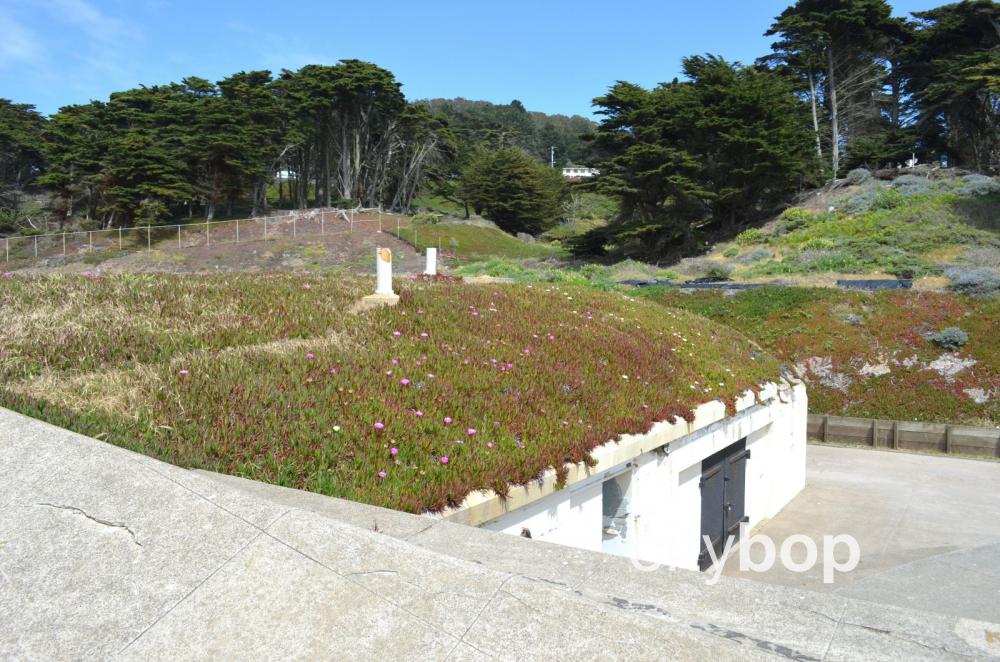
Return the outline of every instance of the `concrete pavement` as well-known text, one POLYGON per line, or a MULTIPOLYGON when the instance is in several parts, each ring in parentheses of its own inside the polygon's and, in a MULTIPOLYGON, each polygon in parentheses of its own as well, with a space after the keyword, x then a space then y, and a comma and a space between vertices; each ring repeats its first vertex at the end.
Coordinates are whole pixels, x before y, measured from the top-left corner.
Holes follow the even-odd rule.
MULTIPOLYGON (((756 532, 770 536, 778 548, 790 536, 803 533, 819 543, 824 535, 851 534, 861 545, 861 562, 854 571, 837 576, 834 584, 824 584, 820 567, 798 574, 779 564, 766 573, 740 571, 737 554, 730 557, 725 574, 762 581, 969 618, 1000 622, 1000 462, 995 462, 862 449, 812 445, 808 449, 807 485, 804 491, 775 518, 759 527, 756 532)), ((759 561, 765 552, 763 546, 751 545, 748 549, 751 560, 759 561)), ((838 547, 841 559, 847 551, 838 547)), ((801 547, 797 558, 805 556, 801 547)))
POLYGON ((724 577, 712 587, 701 574, 664 568, 640 573, 627 559, 567 548, 238 479, 181 469, 0 409, 0 659, 385 658, 456 659, 719 659, 851 660, 986 659, 1000 656, 1000 625, 965 617, 901 608, 842 596, 724 577))

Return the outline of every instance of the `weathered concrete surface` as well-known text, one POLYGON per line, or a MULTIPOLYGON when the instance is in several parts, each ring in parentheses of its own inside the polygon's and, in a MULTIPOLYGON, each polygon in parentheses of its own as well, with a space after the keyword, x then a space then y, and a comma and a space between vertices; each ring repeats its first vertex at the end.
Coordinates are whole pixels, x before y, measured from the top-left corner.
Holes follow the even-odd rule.
POLYGON ((706 586, 702 575, 681 571, 638 572, 626 559, 561 547, 237 479, 176 468, 0 409, 0 659, 148 659, 261 658, 580 659, 964 659, 1000 656, 1000 647, 988 639, 998 625, 725 577, 716 586, 706 586))
MULTIPOLYGON (((816 445, 810 446, 806 489, 775 518, 758 527, 758 532, 770 536, 778 547, 792 534, 805 534, 821 545, 824 535, 851 534, 861 545, 861 562, 854 572, 838 575, 834 584, 824 584, 820 566, 803 573, 792 573, 779 563, 767 573, 741 573, 736 554, 727 563, 726 574, 776 583, 978 620, 1000 622, 1000 463, 994 462, 816 445)), ((748 546, 752 560, 760 560, 764 551, 763 546, 748 546)), ((838 547, 838 557, 845 557, 845 548, 838 547)), ((796 559, 805 555, 800 547, 796 559)))

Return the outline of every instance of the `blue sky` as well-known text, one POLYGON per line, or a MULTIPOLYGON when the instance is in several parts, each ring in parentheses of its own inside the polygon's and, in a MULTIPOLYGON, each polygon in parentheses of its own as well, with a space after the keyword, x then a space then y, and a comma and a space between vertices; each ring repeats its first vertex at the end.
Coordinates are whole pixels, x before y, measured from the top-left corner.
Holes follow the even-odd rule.
MULTIPOLYGON (((296 68, 309 63, 334 63, 343 57, 370 60, 394 72, 408 98, 462 97, 506 103, 517 97, 531 110, 590 115, 590 101, 619 78, 648 86, 676 77, 681 56, 708 52, 748 63, 767 50, 770 41, 761 35, 790 0, 642 1, 629 2, 544 0, 423 0, 356 0, 352 1, 282 0, 229 2, 180 0, 0 0, 0 97, 36 105, 43 113, 52 113, 62 105, 106 98, 111 91, 169 82, 192 74, 215 81, 239 70, 296 68)), ((897 15, 941 5, 944 0, 895 0, 897 15)))

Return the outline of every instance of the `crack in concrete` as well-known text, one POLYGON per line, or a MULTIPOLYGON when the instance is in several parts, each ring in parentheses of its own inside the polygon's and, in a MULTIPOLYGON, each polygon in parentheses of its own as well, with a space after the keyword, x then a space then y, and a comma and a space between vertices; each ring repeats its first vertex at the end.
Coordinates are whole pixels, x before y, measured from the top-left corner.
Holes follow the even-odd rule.
POLYGON ((221 563, 192 588, 181 598, 158 616, 136 636, 117 652, 117 655, 121 655, 130 647, 161 621, 165 618, 210 580, 222 569, 265 533, 264 531, 259 531, 227 559, 221 563))
POLYGON ((511 574, 506 577, 498 586, 492 595, 487 599, 473 620, 458 639, 458 641, 449 653, 447 657, 451 657, 459 647, 460 645, 465 644, 470 646, 482 653, 487 654, 474 645, 466 641, 465 638, 492 603, 493 601, 500 593, 508 582, 518 575, 511 574))
MULTIPOLYGON (((355 576, 378 575, 398 575, 399 573, 394 570, 383 569, 381 570, 364 570, 346 573, 342 576, 355 576)), ((411 583, 411 585, 417 586, 416 585, 411 583)))
POLYGON ((123 529, 129 533, 133 543, 140 548, 144 547, 139 541, 135 532, 126 523, 107 520, 91 515, 84 510, 74 506, 62 505, 40 502, 35 505, 68 511, 81 515, 87 519, 104 526, 115 528, 123 529))
POLYGON ((397 539, 406 541, 410 541, 418 536, 435 527, 439 523, 436 521, 434 521, 425 527, 411 534, 402 537, 397 539))
POLYGON ((980 657, 974 654, 958 652, 951 649, 946 645, 942 644, 937 646, 927 644, 895 631, 866 625, 859 623, 844 621, 842 625, 856 627, 914 644, 931 651, 938 652, 942 652, 967 658, 972 659, 980 657))
POLYGON ((719 637, 740 645, 748 643, 763 651, 774 654, 795 662, 820 662, 820 658, 815 657, 781 644, 745 634, 741 632, 711 623, 700 623, 682 620, 674 616, 666 610, 656 605, 643 603, 634 603, 622 598, 612 597, 607 604, 626 611, 632 611, 670 622, 686 626, 713 636, 719 637))

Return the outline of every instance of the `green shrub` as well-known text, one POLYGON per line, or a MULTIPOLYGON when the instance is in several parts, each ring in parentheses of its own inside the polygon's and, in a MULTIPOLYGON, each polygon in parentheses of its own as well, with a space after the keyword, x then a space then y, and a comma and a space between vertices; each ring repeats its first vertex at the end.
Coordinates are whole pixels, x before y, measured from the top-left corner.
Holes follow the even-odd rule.
POLYGON ((723 252, 723 256, 727 258, 733 258, 739 254, 739 250, 735 247, 729 247, 723 252))
POLYGON ((969 338, 968 334, 961 329, 953 326, 944 329, 939 332, 931 334, 927 337, 930 341, 942 348, 949 351, 954 351, 967 344, 969 338))
POLYGON ((948 288, 953 291, 974 296, 989 296, 1000 290, 1000 274, 994 269, 984 268, 951 267, 945 270, 945 275, 952 281, 948 288))
POLYGON ((728 280, 732 274, 732 270, 728 266, 721 264, 717 264, 709 267, 704 273, 704 278, 712 280, 728 280))
POLYGON ((775 228, 775 234, 780 236, 810 225, 818 219, 817 215, 803 208, 794 207, 785 210, 780 216, 775 228))
POLYGON ((915 175, 906 174, 894 179, 891 185, 893 190, 898 192, 903 197, 911 197, 919 195, 924 195, 933 192, 933 186, 929 179, 915 175))
POLYGON ((771 251, 763 247, 757 247, 736 258, 735 261, 740 264, 750 264, 769 259, 772 257, 771 251))
POLYGON ((440 222, 442 218, 441 214, 428 211, 421 211, 412 216, 412 222, 415 224, 426 224, 435 225, 440 222))
POLYGON ((961 178, 962 184, 958 191, 959 194, 965 196, 980 196, 1000 193, 1000 181, 984 175, 976 174, 970 174, 961 178))
POLYGON ((859 190, 843 197, 839 198, 837 206, 846 213, 851 214, 858 214, 871 210, 880 191, 877 183, 872 181, 859 190))
POLYGON ((846 176, 847 183, 853 185, 863 185, 873 178, 870 171, 865 168, 856 168, 856 169, 849 171, 846 176))
POLYGON ((894 209, 905 204, 904 194, 898 190, 894 189, 880 190, 876 195, 872 203, 871 210, 894 209))
POLYGON ((764 233, 760 228, 749 228, 736 236, 735 241, 739 246, 747 246, 762 243, 767 239, 764 233))
POLYGON ((800 247, 803 250, 826 250, 833 249, 837 244, 833 239, 826 237, 814 237, 805 241, 800 247))

